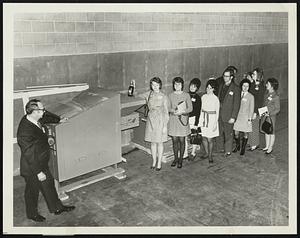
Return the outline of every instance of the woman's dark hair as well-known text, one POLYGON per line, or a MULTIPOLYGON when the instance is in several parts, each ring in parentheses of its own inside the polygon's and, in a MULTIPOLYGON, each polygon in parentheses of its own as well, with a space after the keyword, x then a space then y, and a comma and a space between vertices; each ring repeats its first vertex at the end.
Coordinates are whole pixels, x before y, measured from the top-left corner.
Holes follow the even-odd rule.
POLYGON ((217 94, 216 90, 217 86, 217 83, 215 79, 212 79, 208 80, 206 84, 206 89, 208 86, 209 85, 215 90, 213 91, 215 95, 217 94))
POLYGON ((152 82, 155 82, 159 84, 159 89, 163 88, 162 87, 162 82, 160 78, 158 77, 153 77, 150 81, 150 88, 153 92, 152 86, 152 82))
POLYGON ((25 108, 26 112, 26 114, 30 114, 36 109, 38 109, 38 102, 40 102, 40 100, 36 99, 32 99, 26 104, 25 108))
POLYGON ((279 87, 279 83, 277 79, 273 78, 269 78, 266 83, 269 82, 275 91, 277 91, 279 87))
POLYGON ((175 83, 181 83, 182 87, 181 90, 183 91, 184 86, 184 82, 183 78, 179 77, 175 77, 172 82, 173 86, 173 90, 175 91, 175 83))
POLYGON ((247 79, 248 76, 252 77, 253 72, 251 71, 248 72, 244 74, 244 78, 242 79, 247 79))
POLYGON ((194 78, 190 81, 190 85, 189 83, 190 87, 191 85, 195 85, 196 89, 197 87, 196 91, 198 91, 201 86, 201 82, 199 78, 194 78))
POLYGON ((254 68, 252 72, 252 74, 255 70, 257 73, 257 77, 259 81, 263 81, 263 69, 258 67, 256 68, 254 68))
MULTIPOLYGON (((247 78, 243 79, 240 83, 240 86, 241 90, 244 83, 248 83, 250 89, 250 87, 251 83, 250 80, 249 80, 247 78)), ((249 89, 248 89, 248 90, 249 90, 249 89)))

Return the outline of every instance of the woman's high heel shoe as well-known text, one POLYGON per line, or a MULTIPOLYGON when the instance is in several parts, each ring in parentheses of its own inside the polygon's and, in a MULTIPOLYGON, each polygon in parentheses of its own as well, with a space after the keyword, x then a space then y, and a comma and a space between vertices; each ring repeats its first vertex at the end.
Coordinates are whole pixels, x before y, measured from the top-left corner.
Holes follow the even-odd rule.
POLYGON ((161 166, 160 168, 156 168, 156 171, 160 171, 161 170, 161 166))
POLYGON ((154 169, 155 167, 156 166, 151 166, 150 169, 154 169))
POLYGON ((258 146, 254 146, 249 149, 247 150, 249 151, 253 151, 258 149, 260 147, 258 146))
POLYGON ((264 153, 268 155, 271 154, 273 150, 269 151, 267 151, 264 153))
POLYGON ((171 165, 173 167, 175 167, 177 163, 177 160, 174 160, 171 165))

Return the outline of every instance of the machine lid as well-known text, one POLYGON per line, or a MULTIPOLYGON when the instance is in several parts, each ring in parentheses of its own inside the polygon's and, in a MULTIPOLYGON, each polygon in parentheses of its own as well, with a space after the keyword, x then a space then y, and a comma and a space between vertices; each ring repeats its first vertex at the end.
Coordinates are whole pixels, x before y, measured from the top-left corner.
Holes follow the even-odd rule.
POLYGON ((84 111, 89 109, 117 95, 118 93, 114 91, 109 90, 97 87, 98 88, 90 88, 78 94, 77 95, 66 102, 58 102, 49 106, 49 108, 47 105, 47 110, 60 116, 60 117, 64 117, 71 118, 83 112, 84 111))
POLYGON ((60 117, 64 117, 71 118, 80 113, 84 110, 81 106, 71 101, 70 101, 66 103, 57 103, 54 105, 48 108, 49 111, 54 113, 60 116, 60 117))
POLYGON ((82 92, 73 98, 72 101, 74 103, 81 106, 84 110, 91 108, 100 103, 102 103, 110 98, 114 97, 115 96, 120 93, 110 90, 105 89, 98 87, 94 87, 96 88, 90 88, 82 92))

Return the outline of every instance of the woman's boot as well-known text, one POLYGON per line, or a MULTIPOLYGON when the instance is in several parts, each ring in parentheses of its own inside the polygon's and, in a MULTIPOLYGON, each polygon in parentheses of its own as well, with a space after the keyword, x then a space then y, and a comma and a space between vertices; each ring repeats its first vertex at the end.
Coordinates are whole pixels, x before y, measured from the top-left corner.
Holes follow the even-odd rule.
POLYGON ((178 161, 177 168, 182 168, 182 164, 183 158, 181 156, 178 161))
POLYGON ((243 138, 242 141, 242 146, 241 150, 240 155, 244 155, 245 153, 245 148, 247 144, 248 138, 243 138))
POLYGON ((235 140, 235 148, 233 149, 233 153, 235 153, 240 150, 240 137, 239 136, 234 138, 235 140))
POLYGON ((211 139, 209 142, 208 140, 208 150, 209 162, 210 164, 213 163, 212 153, 213 147, 213 143, 211 139))
POLYGON ((175 158, 172 163, 171 166, 174 167, 176 166, 178 160, 179 159, 175 158))

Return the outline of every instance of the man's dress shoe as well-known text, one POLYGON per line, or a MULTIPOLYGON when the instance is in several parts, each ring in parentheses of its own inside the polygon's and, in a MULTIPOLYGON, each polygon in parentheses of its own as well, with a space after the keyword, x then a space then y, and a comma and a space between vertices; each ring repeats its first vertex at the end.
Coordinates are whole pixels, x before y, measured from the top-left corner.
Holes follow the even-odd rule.
POLYGON ((63 207, 59 209, 54 212, 55 215, 59 215, 64 212, 68 212, 74 210, 75 208, 75 206, 63 206, 63 207))
POLYGON ((31 217, 28 217, 28 219, 30 219, 36 222, 42 222, 46 220, 46 218, 38 214, 35 215, 31 217))

